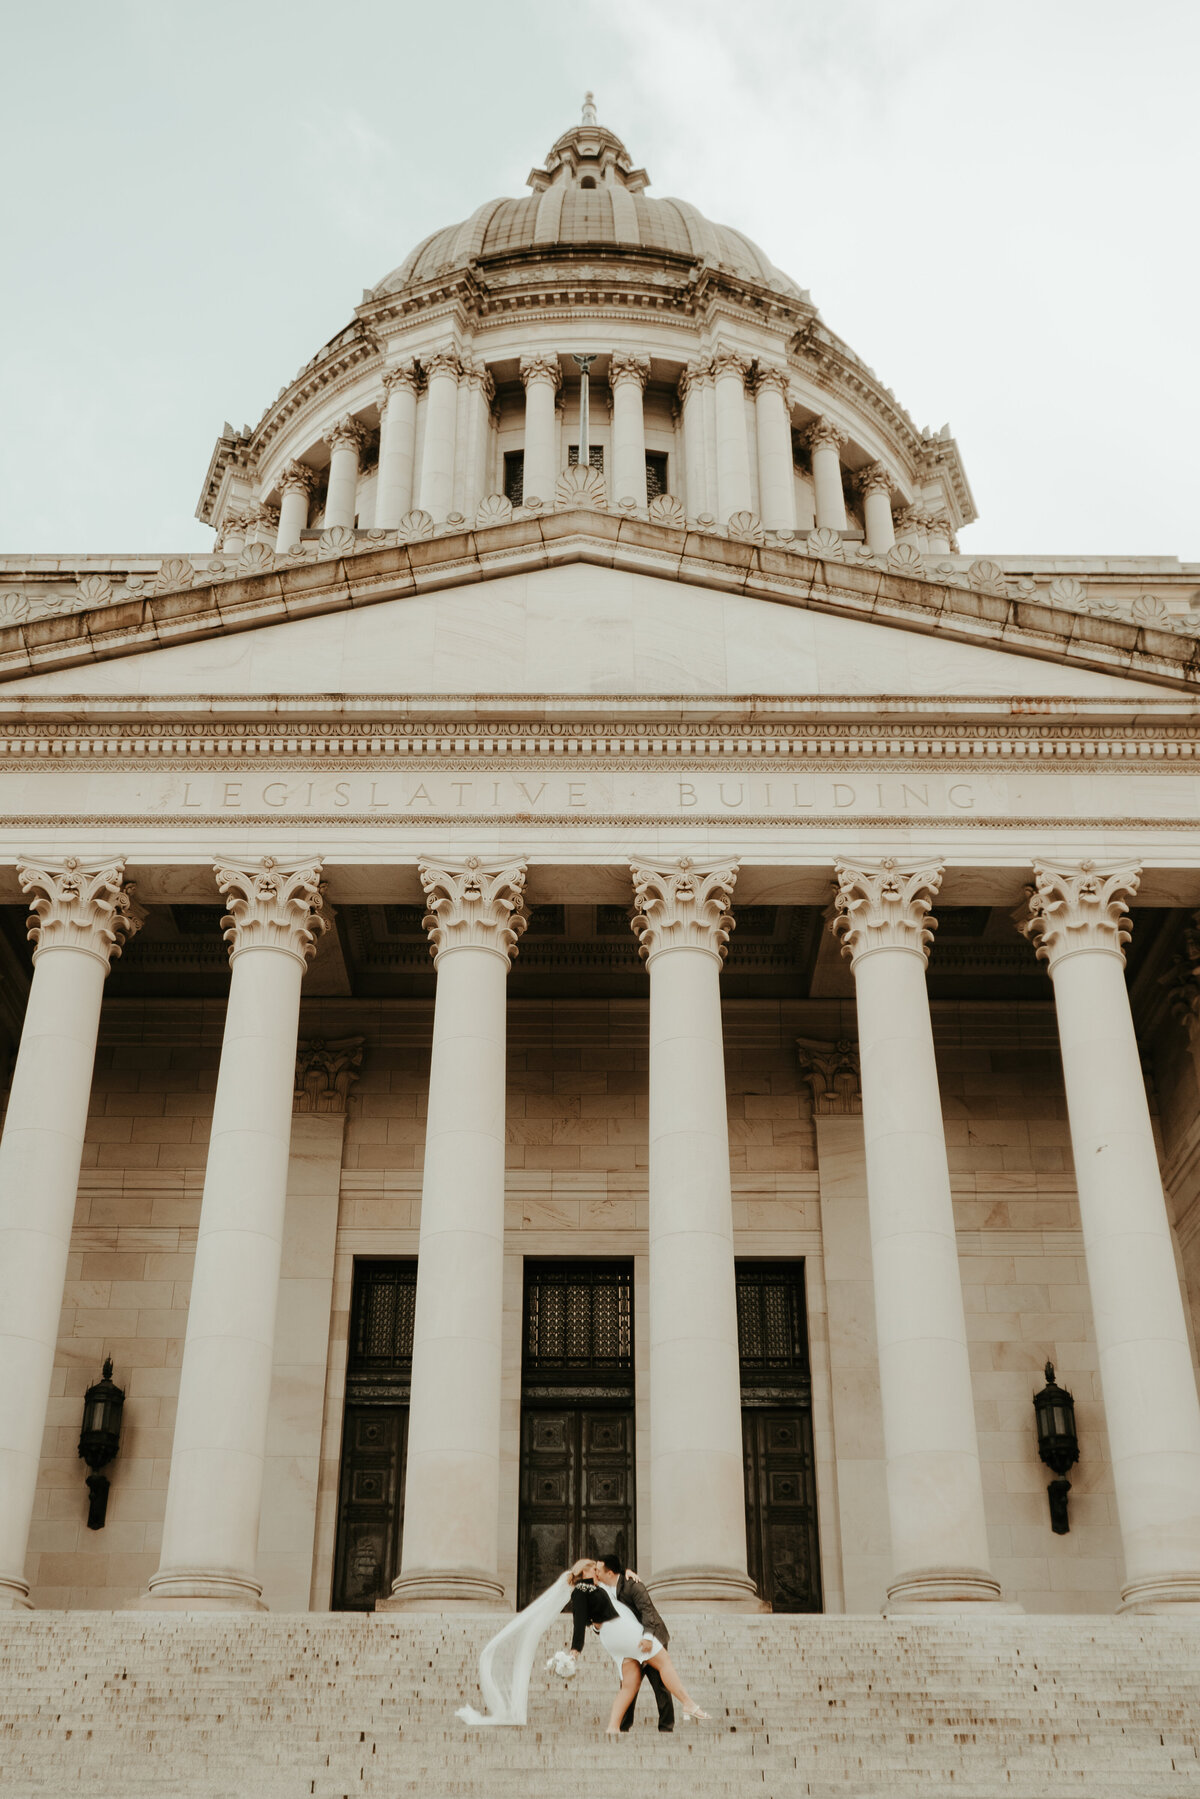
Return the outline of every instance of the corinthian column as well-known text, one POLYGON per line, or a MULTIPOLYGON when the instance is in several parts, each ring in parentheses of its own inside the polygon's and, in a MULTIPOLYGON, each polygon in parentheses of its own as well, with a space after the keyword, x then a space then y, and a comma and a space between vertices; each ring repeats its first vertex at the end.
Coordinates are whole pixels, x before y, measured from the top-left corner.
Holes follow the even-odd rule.
POLYGON ((421 1610, 494 1605, 504 1598, 498 1574, 498 1535, 504 1198, 506 1005, 508 968, 524 925, 524 865, 486 865, 473 856, 461 865, 419 868, 429 907, 426 919, 437 975, 418 1261, 401 1573, 386 1606, 421 1610))
POLYGON ((613 498, 616 505, 629 500, 641 511, 647 507, 645 439, 643 399, 650 372, 650 359, 614 350, 610 357, 609 380, 613 403, 613 498))
POLYGON ((452 509, 459 377, 462 365, 453 349, 446 348, 423 359, 426 381, 425 422, 418 504, 438 523, 443 523, 452 509))
POLYGON ((760 365, 755 379, 755 395, 760 501, 759 511, 764 525, 771 530, 795 530, 796 519, 788 376, 786 368, 760 365))
POLYGON ((346 416, 335 424, 323 440, 330 447, 330 461, 324 517, 325 528, 354 526, 360 456, 367 434, 364 428, 356 419, 346 416))
POLYGON ((495 394, 494 379, 485 365, 470 365, 463 369, 465 442, 461 449, 461 493, 456 490, 457 508, 469 520, 474 518, 477 507, 487 491, 486 476, 492 402, 495 394))
POLYGON ((537 354, 521 358, 520 373, 526 391, 523 479, 523 492, 526 500, 537 498, 548 506, 553 502, 555 484, 559 470, 556 448, 555 398, 561 385, 561 374, 557 356, 537 354))
POLYGON ((719 348, 713 356, 716 408, 717 516, 723 527, 734 512, 750 510, 752 501, 745 393, 745 383, 750 364, 745 357, 727 348, 719 348))
POLYGON ((729 912, 737 865, 700 869, 686 858, 665 867, 632 866, 637 914, 633 922, 650 975, 649 1119, 649 1251, 651 1523, 652 1586, 670 1604, 761 1609, 747 1571, 739 1358, 725 1079, 719 976, 733 920, 729 912))
POLYGON ((275 548, 278 555, 300 542, 302 531, 307 527, 311 494, 316 482, 316 471, 307 465, 292 460, 281 471, 278 482, 281 498, 275 548))
POLYGON ((415 363, 410 360, 387 369, 383 376, 384 393, 381 408, 381 440, 375 519, 377 529, 395 529, 413 505, 415 458, 415 429, 418 374, 415 363))
POLYGON ((24 1567, 55 1353, 93 1071, 103 986, 110 964, 139 923, 119 858, 102 865, 69 857, 49 865, 17 864, 22 891, 33 894, 28 935, 35 944, 33 974, 0 1149, 0 1480, 0 1611, 29 1603, 24 1567))
POLYGON ((1023 929, 1052 976, 1079 1203, 1125 1566, 1123 1609, 1163 1611, 1200 1606, 1200 1409, 1161 1178, 1123 969, 1123 947, 1130 934, 1126 898, 1136 894, 1141 872, 1129 864, 1101 868, 1087 862, 1069 866, 1034 865, 1035 883, 1023 929))
POLYGON ((685 473, 685 503, 689 517, 696 518, 712 511, 714 503, 708 487, 703 391, 705 385, 712 386, 711 364, 702 359, 689 364, 679 380, 678 388, 682 409, 685 473))
POLYGON ((223 922, 230 950, 231 980, 199 1224, 159 1566, 142 1606, 177 1610, 264 1610, 256 1567, 289 1154, 301 983, 306 963, 322 930, 319 862, 284 868, 270 857, 250 866, 216 865, 216 881, 230 908, 223 922))
POLYGON ((818 418, 807 430, 807 440, 811 450, 817 527, 843 531, 847 526, 839 450, 845 440, 843 434, 829 418, 818 418))
POLYGON ((949 1176, 925 975, 932 930, 928 914, 941 880, 941 868, 900 869, 890 857, 877 866, 838 866, 834 927, 852 964, 856 984, 863 1119, 893 1571, 888 1588, 889 1610, 932 1610, 1000 1600, 1000 1588, 990 1573, 982 1487, 949 1176))
POLYGON ((886 553, 896 543, 891 505, 890 482, 886 469, 880 463, 874 463, 859 473, 857 483, 863 498, 866 543, 869 550, 879 554, 886 553))

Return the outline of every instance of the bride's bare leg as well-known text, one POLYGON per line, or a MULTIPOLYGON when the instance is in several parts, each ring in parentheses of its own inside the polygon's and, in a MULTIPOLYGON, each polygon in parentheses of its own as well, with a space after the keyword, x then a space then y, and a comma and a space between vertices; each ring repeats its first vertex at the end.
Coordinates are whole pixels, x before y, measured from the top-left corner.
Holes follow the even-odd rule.
POLYGON ((669 1692, 680 1701, 685 1710, 694 1711, 696 1707, 683 1685, 674 1667, 668 1652, 664 1648, 650 1659, 646 1665, 654 1667, 659 1673, 669 1692))
POLYGON ((619 1734, 621 1723, 640 1686, 642 1675, 641 1667, 637 1661, 630 1659, 623 1661, 621 1684, 613 1704, 606 1734, 619 1734))

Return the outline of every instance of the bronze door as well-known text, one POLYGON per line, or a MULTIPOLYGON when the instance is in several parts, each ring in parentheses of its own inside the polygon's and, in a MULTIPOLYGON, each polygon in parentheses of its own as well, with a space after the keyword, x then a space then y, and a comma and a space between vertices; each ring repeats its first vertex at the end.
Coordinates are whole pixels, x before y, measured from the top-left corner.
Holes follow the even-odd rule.
POLYGON ((775 1612, 820 1612, 821 1602, 811 1410, 806 1406, 743 1409, 743 1434, 747 1512, 748 1571, 761 1597, 767 1600, 775 1612))
POLYGON ((518 1607, 523 1607, 579 1556, 613 1553, 629 1564, 633 1561, 634 1423, 633 1408, 566 1406, 552 1409, 526 1409, 522 1421, 521 1492, 518 1591, 518 1607))
POLYGON ((348 1405, 345 1418, 332 1610, 373 1610, 377 1600, 387 1596, 397 1573, 402 1530, 403 1486, 408 1407, 377 1405, 348 1405))

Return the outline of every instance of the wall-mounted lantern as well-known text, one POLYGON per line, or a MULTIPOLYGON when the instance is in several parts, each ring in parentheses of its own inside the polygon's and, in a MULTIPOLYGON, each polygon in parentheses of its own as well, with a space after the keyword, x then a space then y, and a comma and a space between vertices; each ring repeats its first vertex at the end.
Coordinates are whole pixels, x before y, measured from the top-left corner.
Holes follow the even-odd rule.
POLYGON ((1033 1399, 1035 1411, 1039 1456, 1060 1477, 1049 1483, 1048 1494, 1052 1530, 1057 1534, 1069 1533, 1068 1499, 1071 1483, 1065 1477, 1068 1469, 1078 1461, 1079 1455, 1073 1396, 1056 1384, 1054 1365, 1048 1361, 1044 1371, 1047 1384, 1033 1399))
POLYGON ((78 1453, 92 1471, 87 1478, 89 1496, 88 1529, 104 1528, 110 1482, 98 1471, 114 1459, 118 1451, 125 1393, 112 1382, 112 1358, 105 1358, 101 1380, 89 1387, 85 1395, 82 1425, 78 1453))

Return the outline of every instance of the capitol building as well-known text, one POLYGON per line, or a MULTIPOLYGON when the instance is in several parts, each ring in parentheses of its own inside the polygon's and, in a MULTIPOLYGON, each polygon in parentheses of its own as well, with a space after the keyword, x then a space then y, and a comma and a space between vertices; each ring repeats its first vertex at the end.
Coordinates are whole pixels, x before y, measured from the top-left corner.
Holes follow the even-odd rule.
POLYGON ((1200 566, 1175 559, 964 553, 977 502, 951 429, 924 429, 762 248, 680 199, 661 197, 589 100, 515 198, 494 198, 410 250, 246 429, 223 428, 199 492, 208 552, 0 558, 0 1034, 9 1080, 0 1172, 0 1606, 23 1616, 219 1614, 375 1614, 389 1631, 522 1605, 578 1554, 614 1552, 641 1571, 665 1617, 817 1614, 1029 1624, 1029 1614, 1200 1618, 1200 566))

